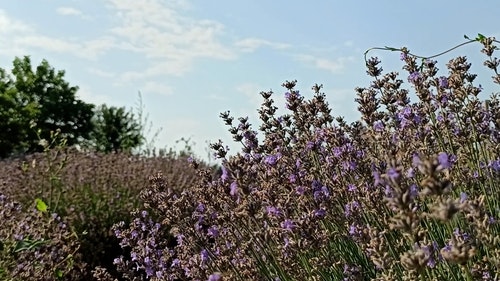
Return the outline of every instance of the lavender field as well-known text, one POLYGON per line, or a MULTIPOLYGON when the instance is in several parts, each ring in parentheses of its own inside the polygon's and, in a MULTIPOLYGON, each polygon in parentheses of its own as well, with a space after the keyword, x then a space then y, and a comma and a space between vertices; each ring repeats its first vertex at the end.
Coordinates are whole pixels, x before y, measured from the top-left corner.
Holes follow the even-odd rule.
MULTIPOLYGON (((221 166, 213 167, 185 153, 154 155, 108 154, 77 150, 57 140, 48 143, 43 153, 2 161, 0 165, 0 280, 209 280, 496 280, 500 280, 500 102, 497 93, 482 101, 478 96, 484 87, 475 83, 476 75, 469 72, 471 63, 462 55, 447 62, 446 69, 438 69, 435 58, 422 58, 405 49, 381 48, 391 55, 401 56, 402 73, 383 71, 379 58, 367 57, 366 65, 371 84, 354 89, 361 119, 350 124, 333 114, 320 85, 312 86, 312 97, 296 90, 296 81, 284 81, 282 93, 262 92, 262 105, 258 110, 262 124, 256 129, 245 116, 235 119, 228 111, 220 114, 234 140, 241 144, 241 151, 230 156, 224 143, 212 143, 211 148, 221 166), (279 115, 272 97, 285 94, 287 114, 279 115)), ((465 42, 482 45, 484 67, 490 70, 493 88, 500 85, 499 61, 495 56, 497 40, 480 35, 465 42)))

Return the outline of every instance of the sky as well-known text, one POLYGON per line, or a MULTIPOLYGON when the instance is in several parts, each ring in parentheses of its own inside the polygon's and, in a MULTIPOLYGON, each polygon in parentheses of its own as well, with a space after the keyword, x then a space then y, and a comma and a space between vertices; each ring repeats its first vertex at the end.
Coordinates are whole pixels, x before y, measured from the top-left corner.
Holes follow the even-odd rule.
MULTIPOLYGON (((140 91, 145 111, 151 123, 149 137, 159 131, 155 146, 161 148, 183 148, 181 138, 189 139, 196 155, 207 159, 208 143, 221 139, 235 153, 241 147, 234 142, 218 114, 229 110, 235 118, 248 116, 256 130, 259 123, 257 110, 262 102, 259 92, 272 90, 278 107, 284 108, 284 89, 280 85, 287 80, 297 80, 299 92, 306 97, 313 97, 311 88, 315 83, 322 84, 334 116, 344 116, 350 123, 359 117, 354 100, 356 87, 368 87, 370 81, 364 66, 364 52, 371 47, 407 47, 415 54, 430 56, 464 42, 464 34, 474 38, 477 33, 499 37, 498 18, 500 1, 436 1, 432 0, 412 1, 339 1, 191 0, 0 0, 0 67, 10 70, 15 57, 30 56, 35 66, 45 59, 57 70, 64 70, 68 83, 79 87, 78 98, 90 103, 124 107, 137 110, 140 91)), ((467 55, 473 64, 473 70, 486 80, 482 83, 489 83, 490 73, 483 68, 480 44, 470 44, 437 59, 442 70, 449 59, 459 55, 467 55)), ((368 55, 380 57, 385 71, 399 71, 404 81, 408 75, 400 68, 399 53, 374 51, 368 55)))

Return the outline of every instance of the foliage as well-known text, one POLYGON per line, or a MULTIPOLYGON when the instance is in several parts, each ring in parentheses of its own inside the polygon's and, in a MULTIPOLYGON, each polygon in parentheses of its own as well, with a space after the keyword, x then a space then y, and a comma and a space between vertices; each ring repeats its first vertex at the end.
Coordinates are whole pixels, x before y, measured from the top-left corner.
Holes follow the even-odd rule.
POLYGON ((11 155, 34 152, 42 149, 38 143, 39 137, 47 140, 50 136, 50 132, 55 132, 58 128, 69 145, 73 145, 84 139, 88 138, 92 128, 91 122, 93 105, 85 103, 76 97, 77 87, 71 86, 64 79, 65 71, 56 71, 45 59, 34 70, 30 58, 26 56, 22 59, 16 57, 13 62, 12 77, 6 74, 5 70, 0 69, 0 117, 0 157, 6 157, 11 155))
POLYGON ((139 120, 135 117, 133 112, 128 111, 123 107, 118 108, 113 106, 109 107, 103 104, 95 111, 93 120, 94 126, 90 139, 92 144, 91 147, 95 148, 98 151, 107 152, 105 153, 122 151, 127 152, 131 152, 133 148, 137 148, 145 142, 144 136, 142 135, 143 127, 139 120))
MULTIPOLYGON (((468 71, 470 66, 465 57, 452 58, 447 65, 450 74, 438 76, 437 62, 427 59, 420 61, 406 49, 402 49, 403 69, 408 72, 408 90, 401 87, 405 84, 396 72, 383 73, 378 58, 367 59, 367 73, 374 79, 369 87, 356 89, 360 120, 348 125, 341 117, 334 118, 319 85, 313 86, 314 96, 308 100, 295 89, 296 81, 285 81, 287 114, 277 116, 271 92, 261 92, 264 102, 259 111, 262 124, 259 129, 261 140, 246 118, 239 118, 236 125, 228 112, 220 114, 236 142, 243 144, 241 152, 233 156, 227 155, 227 149, 221 142, 212 144, 216 156, 223 161, 222 175, 216 178, 202 169, 198 169, 200 181, 188 190, 174 190, 161 173, 151 179, 150 187, 142 192, 145 208, 132 214, 136 217, 130 224, 122 223, 115 225, 115 233, 129 253, 114 260, 117 268, 127 280, 467 280, 498 280, 500 269, 499 179, 500 165, 500 102, 496 94, 483 102, 477 97, 482 88, 473 84, 476 76, 468 71), (410 90, 414 91, 418 100, 412 103, 409 97, 410 90), (167 232, 176 238, 175 242, 165 239, 167 232)), ((497 71, 500 61, 493 57, 495 39, 482 36, 474 40, 484 45, 483 52, 489 57, 484 64, 495 72, 493 83, 500 83, 497 71)), ((109 280, 103 270, 97 270, 94 275, 100 280, 109 280)))

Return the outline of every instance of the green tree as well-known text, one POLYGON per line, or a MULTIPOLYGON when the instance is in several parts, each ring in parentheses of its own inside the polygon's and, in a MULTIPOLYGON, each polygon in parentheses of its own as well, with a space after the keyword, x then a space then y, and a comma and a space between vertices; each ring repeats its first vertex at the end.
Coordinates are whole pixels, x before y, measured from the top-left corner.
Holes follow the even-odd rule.
POLYGON ((94 129, 91 138, 91 146, 100 151, 107 152, 114 152, 123 151, 130 152, 132 149, 137 148, 145 142, 145 138, 142 133, 143 131, 143 127, 141 120, 137 119, 132 111, 126 111, 124 107, 109 107, 104 104, 97 108, 93 119, 94 129))
POLYGON ((44 59, 34 71, 30 58, 26 56, 22 59, 16 57, 13 62, 12 77, 6 74, 5 70, 0 68, 0 158, 15 154, 35 152, 41 149, 38 143, 39 138, 49 139, 51 133, 60 128, 60 136, 67 139, 67 145, 73 145, 89 138, 93 128, 92 118, 94 105, 83 102, 76 97, 78 87, 69 85, 64 79, 65 71, 57 71, 44 59))
POLYGON ((25 137, 28 133, 30 119, 34 119, 38 111, 38 107, 36 104, 28 102, 23 102, 23 100, 18 93, 13 82, 3 69, 0 69, 0 158, 6 157, 13 153, 17 152, 27 145, 25 137))

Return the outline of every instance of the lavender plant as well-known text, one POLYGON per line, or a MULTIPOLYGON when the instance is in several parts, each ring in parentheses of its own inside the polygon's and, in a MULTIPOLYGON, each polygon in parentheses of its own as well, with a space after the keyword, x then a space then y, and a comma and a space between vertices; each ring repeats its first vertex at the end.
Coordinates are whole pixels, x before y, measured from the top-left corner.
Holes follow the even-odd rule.
MULTIPOLYGON (((356 89, 358 107, 362 119, 348 125, 342 117, 333 118, 320 84, 313 86, 314 97, 307 99, 296 89, 296 81, 284 82, 287 114, 278 116, 271 92, 262 92, 263 102, 259 112, 262 123, 257 132, 246 118, 235 119, 227 112, 220 114, 236 142, 241 143, 242 151, 231 157, 221 141, 211 145, 216 157, 222 161, 222 175, 218 177, 198 168, 198 179, 190 189, 179 190, 161 174, 152 177, 150 187, 141 193, 146 208, 134 213, 135 219, 131 224, 115 224, 115 234, 130 253, 116 258, 115 265, 127 280, 498 280, 500 271, 499 180, 500 165, 499 150, 500 103, 496 94, 483 101, 477 98, 483 87, 474 85, 476 75, 469 73, 470 65, 465 57, 456 57, 447 64, 448 73, 438 75, 437 61, 414 55, 405 48, 383 48, 392 51, 400 51, 409 88, 404 90, 405 82, 397 72, 384 73, 377 58, 367 59, 367 72, 373 79, 369 87, 356 89), (410 101, 410 91, 415 93, 417 102, 410 101)), ((480 42, 487 57, 484 64, 494 71, 493 83, 500 84, 499 61, 494 55, 496 39, 480 36, 465 43, 480 42)), ((110 280, 105 271, 101 269, 94 272, 97 280, 110 280)))
MULTIPOLYGON (((24 206, 32 206, 35 198, 47 205, 47 213, 57 213, 65 222, 66 230, 74 234, 78 248, 79 262, 74 264, 75 268, 83 268, 74 280, 89 280, 93 277, 91 271, 96 267, 107 268, 111 275, 117 275, 112 263, 115 257, 123 253, 118 241, 111 230, 113 224, 123 220, 127 222, 133 221, 130 212, 140 206, 139 193, 147 183, 148 175, 160 171, 172 182, 176 182, 176 188, 182 189, 192 185, 195 173, 190 170, 187 157, 173 152, 166 154, 152 154, 147 157, 122 153, 107 154, 90 151, 79 151, 73 147, 68 147, 55 138, 45 142, 45 152, 31 155, 16 159, 10 159, 0 162, 0 188, 1 192, 24 206)), ((6 235, 12 236, 14 227, 6 227, 10 225, 26 224, 21 220, 16 220, 13 216, 4 229, 6 235)), ((52 235, 67 235, 61 229, 52 235)), ((64 244, 62 240, 56 243, 64 244)))
POLYGON ((7 196, 0 194, 0 220, 2 224, 0 231, 0 280, 18 281, 23 280, 79 280, 84 265, 78 252, 80 245, 78 238, 70 228, 65 220, 55 213, 50 214, 44 201, 38 200, 27 209, 17 202, 12 200, 7 196))

